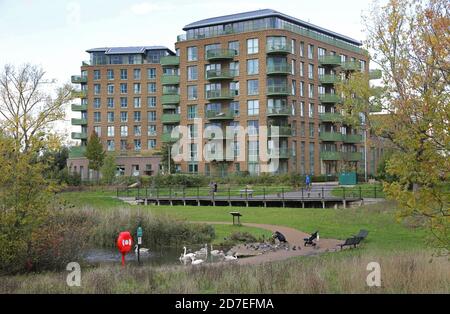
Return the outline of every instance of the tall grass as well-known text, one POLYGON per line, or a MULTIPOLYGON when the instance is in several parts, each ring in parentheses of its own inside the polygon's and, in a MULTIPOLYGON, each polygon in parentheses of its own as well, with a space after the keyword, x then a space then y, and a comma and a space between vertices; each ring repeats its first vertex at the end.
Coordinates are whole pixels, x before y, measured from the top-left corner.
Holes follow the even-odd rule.
POLYGON ((450 293, 450 278, 448 257, 431 258, 431 253, 415 251, 380 255, 376 252, 350 251, 352 252, 332 253, 320 256, 295 258, 287 261, 252 266, 230 265, 222 266, 214 265, 199 267, 167 267, 155 268, 148 266, 138 267, 128 266, 124 268, 117 266, 106 266, 82 270, 81 287, 68 287, 65 282, 66 273, 52 273, 5 277, 0 282, 0 293, 450 293), (382 287, 367 287, 366 276, 370 273, 366 269, 368 262, 377 261, 381 266, 382 287))

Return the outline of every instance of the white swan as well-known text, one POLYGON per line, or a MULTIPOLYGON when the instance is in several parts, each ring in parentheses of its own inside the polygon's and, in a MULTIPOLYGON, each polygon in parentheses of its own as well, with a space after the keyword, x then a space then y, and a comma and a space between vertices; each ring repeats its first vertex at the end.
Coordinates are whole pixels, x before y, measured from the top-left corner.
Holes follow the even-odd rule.
POLYGON ((226 261, 230 261, 237 260, 238 256, 237 258, 236 253, 232 254, 234 255, 228 255, 224 256, 225 260, 226 261))
POLYGON ((204 256, 206 257, 208 252, 207 249, 207 244, 205 244, 204 247, 199 250, 195 252, 194 251, 194 256, 199 256, 204 257, 204 256))
MULTIPOLYGON (((149 253, 149 249, 147 248, 139 248, 139 253, 144 254, 145 254, 149 253)), ((137 255, 138 251, 138 245, 135 245, 135 252, 137 255)))
POLYGON ((186 254, 187 249, 184 245, 183 249, 184 247, 184 252, 182 253, 180 257, 180 261, 183 260, 188 260, 193 258, 194 257, 195 257, 194 253, 192 253, 186 254))
POLYGON ((191 258, 191 262, 192 260, 191 264, 194 265, 198 265, 204 262, 204 260, 202 259, 196 259, 195 256, 191 258))
POLYGON ((220 256, 224 253, 223 252, 222 250, 213 250, 213 247, 211 243, 210 247, 211 251, 210 249, 210 254, 214 256, 220 256))

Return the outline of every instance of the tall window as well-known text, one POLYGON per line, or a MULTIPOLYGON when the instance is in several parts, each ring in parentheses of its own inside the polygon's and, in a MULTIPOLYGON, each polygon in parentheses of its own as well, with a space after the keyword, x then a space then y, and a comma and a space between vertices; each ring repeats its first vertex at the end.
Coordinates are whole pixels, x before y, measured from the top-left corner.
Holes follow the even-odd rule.
POLYGON ((149 139, 148 142, 148 148, 151 149, 155 149, 156 147, 156 139, 149 139))
POLYGON ((309 136, 310 138, 314 138, 315 129, 314 127, 314 123, 309 123, 309 136))
POLYGON ((107 107, 110 108, 114 108, 114 98, 110 97, 108 97, 107 100, 107 107))
POLYGON ((139 83, 134 83, 133 85, 134 93, 136 94, 140 94, 141 92, 141 84, 139 83))
POLYGON ((128 135, 128 126, 124 125, 120 126, 120 136, 123 137, 127 137, 128 135))
POLYGON ((251 60, 247 60, 247 74, 250 75, 258 74, 259 72, 259 60, 257 59, 249 59, 251 60))
POLYGON ((235 76, 239 76, 239 62, 237 61, 233 62, 230 62, 229 67, 231 73, 235 76))
POLYGON ((120 86, 120 93, 125 94, 127 93, 127 83, 121 83, 120 86))
POLYGON ((148 83, 147 85, 147 89, 148 93, 156 93, 156 83, 155 83, 151 82, 153 83, 148 83))
POLYGON ((304 92, 305 88, 304 86, 305 84, 302 80, 300 83, 300 96, 303 97, 304 97, 304 92))
POLYGON ((114 140, 107 140, 107 150, 110 151, 114 151, 115 149, 115 145, 114 140))
POLYGON ((247 114, 250 116, 259 115, 259 100, 251 100, 247 101, 247 110, 248 108, 247 114))
POLYGON ((156 111, 149 111, 148 114, 148 121, 151 122, 156 122, 157 118, 157 116, 156 111))
POLYGON ((107 93, 110 95, 114 94, 114 84, 108 84, 107 87, 107 93))
POLYGON ((188 57, 187 61, 197 61, 198 59, 198 48, 196 47, 188 47, 187 49, 188 57))
POLYGON ((94 94, 96 94, 96 95, 100 94, 100 90, 101 88, 100 84, 94 84, 94 94))
POLYGON ((259 52, 259 43, 257 38, 253 38, 255 39, 247 39, 247 54, 254 54, 259 52))
POLYGON ((314 45, 309 44, 308 47, 308 57, 309 59, 313 59, 314 57, 314 45))
POLYGON ((188 119, 193 119, 197 118, 197 105, 189 105, 187 109, 188 109, 188 119))
POLYGON ((198 98, 198 89, 196 85, 192 85, 187 87, 188 95, 188 100, 197 100, 198 98))
POLYGON ((147 97, 147 107, 150 108, 155 108, 156 106, 156 97, 154 96, 151 96, 147 97))
POLYGON ((306 102, 302 101, 300 103, 300 116, 302 117, 304 116, 305 108, 305 103, 306 102))
POLYGON ((259 81, 257 80, 248 80, 247 83, 247 94, 250 95, 258 95, 259 93, 259 81))
POLYGON ((248 141, 248 161, 251 162, 258 162, 259 158, 259 141, 255 140, 257 141, 248 141))
POLYGON ((191 66, 187 67, 188 77, 186 78, 190 81, 193 80, 197 80, 198 78, 198 71, 197 66, 191 66))
POLYGON ((114 122, 114 112, 107 112, 107 122, 112 123, 114 122))
POLYGON ((313 103, 310 103, 309 106, 309 117, 312 118, 314 117, 314 113, 315 109, 314 107, 315 107, 313 103))
POLYGON ((148 125, 148 130, 147 132, 148 136, 156 136, 157 131, 156 130, 156 125, 152 124, 150 125, 148 125))
POLYGON ((141 78, 141 70, 139 69, 134 69, 133 72, 133 76, 134 80, 140 80, 141 78))
POLYGON ((120 121, 123 122, 128 122, 128 113, 126 112, 120 112, 120 121))
POLYGON ((114 137, 114 130, 115 130, 114 126, 108 126, 107 129, 107 136, 110 137, 114 137))
POLYGON ((100 103, 101 105, 100 98, 94 98, 94 104, 93 102, 94 108, 95 109, 100 109, 100 103))
POLYGON ((135 151, 140 151, 141 149, 141 140, 139 139, 135 139, 134 142, 134 147, 135 151))
POLYGON ((141 126, 139 125, 135 125, 133 129, 134 133, 134 136, 141 136, 141 126))
POLYGON ((300 42, 300 52, 299 50, 300 57, 304 57, 304 51, 305 47, 304 46, 304 42, 300 42))
POLYGON ((141 120, 141 112, 139 111, 135 111, 134 114, 134 121, 136 122, 140 122, 141 120))
POLYGON ((312 98, 310 99, 314 98, 314 84, 309 84, 308 93, 309 91, 309 98, 312 98))
POLYGON ((94 122, 99 123, 97 122, 101 122, 101 113, 99 112, 94 112, 94 122))
POLYGON ((235 51, 237 56, 238 55, 239 55, 240 46, 239 45, 239 41, 232 41, 228 43, 228 49, 236 50, 235 51))
POLYGON ((156 69, 154 68, 148 68, 147 71, 147 78, 150 79, 155 79, 156 77, 156 69))
POLYGON ((304 75, 304 62, 300 62, 299 74, 302 78, 304 75))
POLYGON ((100 70, 94 70, 93 75, 94 73, 93 77, 94 75, 94 80, 100 80, 101 76, 100 74, 100 70))
POLYGON ((309 64, 308 67, 308 78, 310 79, 314 79, 314 66, 313 64, 309 64))
POLYGON ((112 69, 107 69, 107 79, 110 80, 114 80, 114 70, 112 69))
POLYGON ((257 120, 249 120, 248 122, 247 120, 248 135, 258 135, 259 127, 259 121, 257 120))
POLYGON ((125 80, 128 79, 128 75, 126 74, 128 74, 127 69, 121 69, 120 72, 120 78, 121 80, 125 80))
POLYGON ((120 100, 120 104, 121 108, 127 108, 128 105, 128 101, 127 97, 121 97, 120 100))
POLYGON ((313 175, 314 175, 314 143, 310 143, 309 146, 309 154, 310 170, 310 174, 313 175))

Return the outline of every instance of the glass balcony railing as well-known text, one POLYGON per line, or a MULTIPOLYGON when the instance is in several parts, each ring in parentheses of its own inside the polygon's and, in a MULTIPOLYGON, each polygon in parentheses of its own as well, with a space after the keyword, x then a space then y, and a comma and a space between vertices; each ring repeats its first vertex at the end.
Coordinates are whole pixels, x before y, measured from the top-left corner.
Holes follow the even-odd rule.
POLYGON ((289 86, 286 84, 268 84, 267 87, 267 95, 270 96, 288 96, 292 93, 291 92, 290 86, 289 86))
POLYGON ((337 103, 341 101, 341 100, 340 96, 335 94, 328 93, 326 94, 319 95, 319 100, 323 103, 337 103))
POLYGON ((292 52, 292 48, 290 43, 276 44, 268 43, 266 47, 266 53, 269 54, 288 54, 292 52))
POLYGON ((287 126, 278 126, 278 131, 276 130, 276 126, 274 127, 270 127, 268 130, 268 136, 271 137, 288 137, 292 136, 292 131, 291 127, 287 126))
POLYGON ((163 66, 178 66, 180 62, 179 56, 165 56, 160 58, 160 64, 163 66))
POLYGON ((206 74, 206 78, 209 80, 216 80, 233 79, 236 75, 236 71, 232 70, 208 70, 206 74))
POLYGON ((325 161, 337 161, 342 159, 342 154, 341 152, 333 151, 323 151, 321 152, 320 153, 320 158, 325 161))
POLYGON ((206 118, 210 120, 233 120, 234 118, 234 112, 231 110, 222 111, 212 110, 207 110, 206 113, 206 118))
POLYGON ((71 121, 72 125, 87 125, 87 119, 79 118, 72 118, 71 121))
POLYGON ((180 80, 180 79, 179 75, 168 75, 164 74, 166 75, 162 75, 161 80, 161 84, 164 85, 175 85, 179 84, 180 80))
POLYGON ((161 141, 164 143, 171 143, 175 142, 180 139, 181 135, 180 133, 177 137, 173 137, 171 133, 172 132, 164 132, 161 137, 161 141))
POLYGON ((271 64, 267 65, 267 67, 266 71, 268 75, 275 75, 284 74, 286 75, 291 74, 291 67, 289 64, 285 63, 280 63, 278 64, 271 64))
POLYGON ((342 115, 338 113, 328 112, 324 113, 322 113, 319 115, 319 119, 323 122, 332 122, 334 123, 343 121, 342 120, 342 115))
POLYGON ((232 59, 237 55, 237 51, 233 49, 211 49, 206 52, 206 59, 210 61, 213 60, 227 60, 232 59))
POLYGON ((236 91, 234 90, 208 90, 210 91, 206 91, 206 98, 209 100, 223 100, 230 99, 230 100, 234 98, 236 94, 236 91))
POLYGON ((71 94, 73 98, 83 98, 87 97, 87 91, 85 90, 73 90, 71 94))
POLYGON ((85 157, 86 146, 74 146, 69 148, 69 158, 80 158, 85 157))
POLYGON ((163 114, 161 117, 162 124, 163 123, 179 123, 180 121, 180 114, 163 114))
POLYGON ((320 75, 319 78, 319 82, 322 84, 334 84, 338 82, 340 78, 336 75, 326 74, 328 75, 320 75))
POLYGON ((348 71, 359 71, 361 68, 361 64, 357 61, 346 61, 348 62, 343 62, 342 65, 341 64, 343 70, 348 71))
POLYGON ((356 134, 351 134, 349 135, 344 135, 343 137, 343 141, 346 143, 355 143, 355 144, 363 142, 362 141, 362 135, 356 134))
POLYGON ((338 55, 327 55, 323 56, 319 56, 319 64, 325 66, 340 66, 341 64, 341 57, 338 55))
POLYGON ((180 101, 180 95, 163 95, 161 98, 161 104, 163 105, 174 104, 178 104, 180 101))
POLYGON ((87 133, 73 132, 71 134, 71 138, 77 140, 86 140, 88 136, 87 137, 87 133))
POLYGON ((344 152, 343 155, 343 159, 346 161, 360 161, 362 158, 362 153, 360 152, 344 152))
POLYGON ((179 88, 177 87, 167 86, 163 86, 163 95, 179 95, 179 88))
POLYGON ((343 136, 341 133, 333 132, 320 132, 320 137, 319 135, 320 140, 325 141, 341 141, 343 140, 343 136))
POLYGON ((271 108, 267 108, 266 114, 268 117, 281 116, 290 116, 291 112, 289 108, 287 107, 273 107, 271 108))
POLYGON ((82 105, 76 104, 72 104, 71 106, 71 110, 74 111, 86 111, 87 109, 87 105, 85 104, 86 105, 80 104, 82 105))
POLYGON ((71 82, 75 84, 80 83, 87 83, 87 76, 76 75, 72 75, 74 76, 71 76, 71 82))
POLYGON ((282 147, 282 148, 270 150, 268 150, 268 154, 273 158, 284 159, 286 159, 290 157, 289 150, 288 148, 282 147))

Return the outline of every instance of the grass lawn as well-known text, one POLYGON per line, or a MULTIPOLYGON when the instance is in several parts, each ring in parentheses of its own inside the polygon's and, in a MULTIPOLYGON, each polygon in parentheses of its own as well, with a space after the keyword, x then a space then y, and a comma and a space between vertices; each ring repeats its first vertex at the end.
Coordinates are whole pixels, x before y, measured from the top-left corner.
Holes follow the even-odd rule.
POLYGON ((381 184, 360 184, 353 186, 341 186, 334 188, 331 192, 332 196, 341 197, 345 194, 346 197, 359 197, 360 195, 364 198, 382 198, 386 197, 381 184))
MULTIPOLYGON (((423 241, 425 233, 424 229, 407 227, 396 221, 395 212, 391 203, 382 203, 360 208, 338 209, 324 209, 316 208, 312 209, 290 208, 269 208, 235 207, 231 209, 240 211, 243 216, 241 222, 262 223, 292 227, 305 232, 312 232, 319 229, 321 237, 328 238, 344 239, 356 233, 361 229, 369 229, 369 235, 364 245, 369 249, 393 249, 404 250, 424 247, 423 241)), ((114 198, 115 192, 100 192, 72 192, 60 194, 62 198, 78 207, 88 206, 108 210, 113 210, 118 207, 127 207, 137 210, 151 211, 155 213, 168 214, 177 218, 192 221, 231 221, 230 207, 212 206, 207 207, 187 206, 131 206, 114 198)), ((227 226, 216 226, 218 239, 227 233, 225 230, 227 226)))

